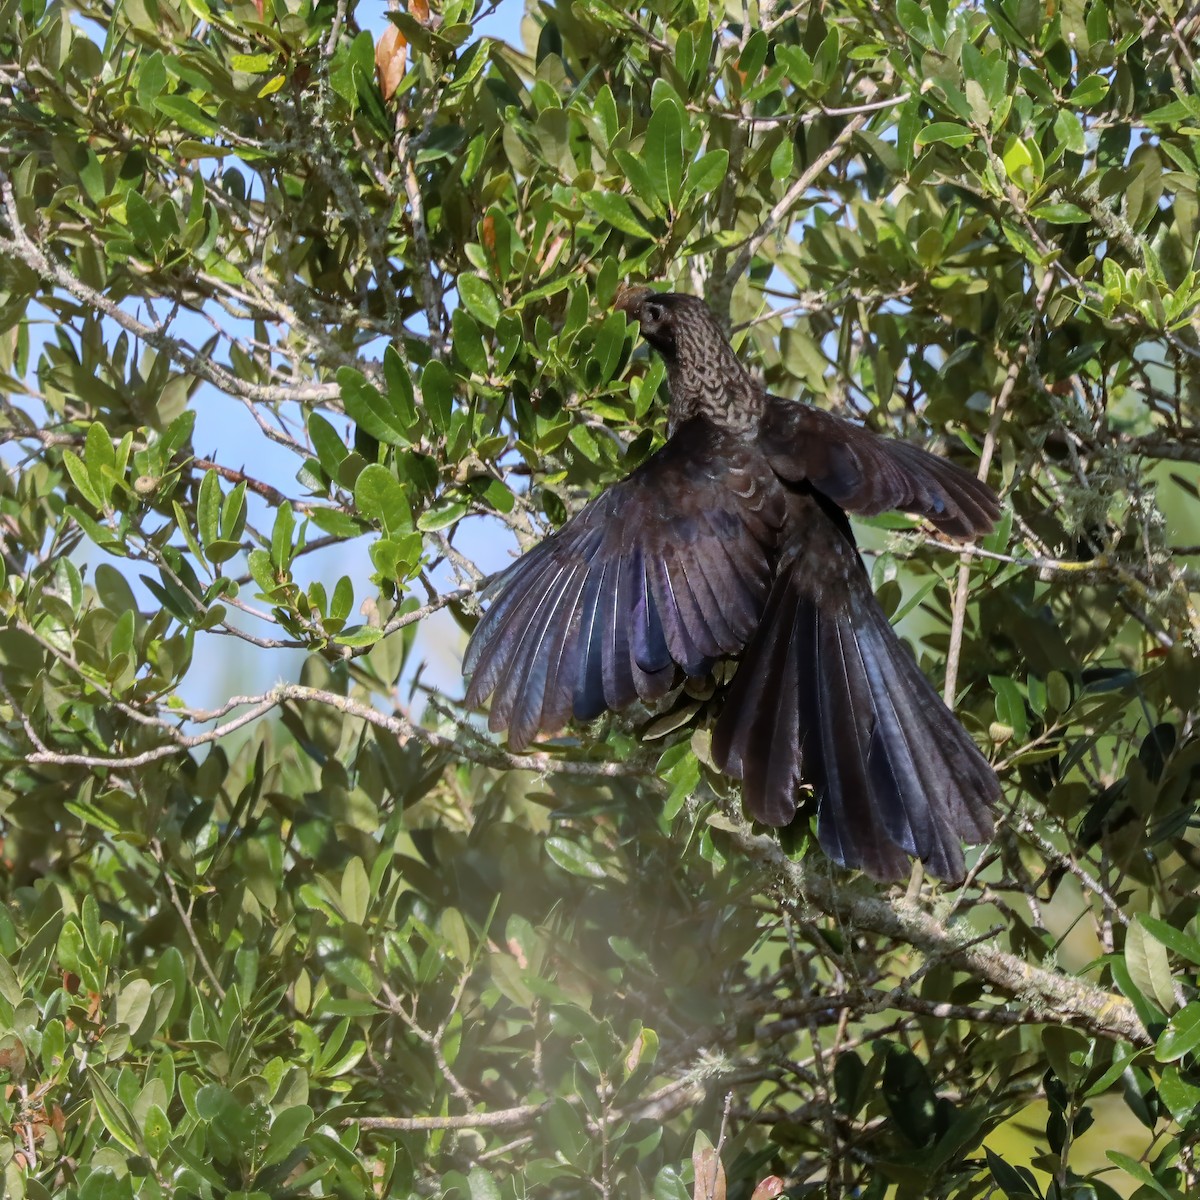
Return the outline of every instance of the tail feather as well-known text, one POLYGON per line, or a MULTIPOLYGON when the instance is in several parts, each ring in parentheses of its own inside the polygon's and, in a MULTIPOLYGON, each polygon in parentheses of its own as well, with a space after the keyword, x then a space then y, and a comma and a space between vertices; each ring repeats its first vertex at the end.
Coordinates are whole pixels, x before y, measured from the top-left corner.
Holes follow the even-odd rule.
POLYGON ((879 789, 871 765, 873 730, 869 712, 872 696, 853 622, 816 609, 818 661, 806 684, 819 711, 819 736, 810 739, 811 751, 803 766, 812 779, 818 795, 818 842, 835 860, 885 879, 904 874, 909 855, 918 853, 916 840, 889 809, 890 794, 879 789))
POLYGON ((736 652, 744 645, 745 636, 739 637, 730 622, 731 610, 726 598, 719 595, 712 582, 716 572, 702 559, 691 563, 681 559, 680 568, 688 582, 689 589, 696 598, 697 605, 703 617, 703 626, 711 634, 714 656, 736 652))
POLYGON ((820 576, 806 569, 802 554, 782 564, 761 621, 728 694, 713 737, 713 759, 723 771, 742 780, 748 811, 767 825, 786 825, 795 813, 801 779, 814 786, 818 802, 817 836, 822 848, 835 861, 885 879, 904 876, 910 856, 920 857, 935 876, 960 879, 964 869, 961 841, 985 841, 992 833, 990 806, 1000 794, 998 781, 981 753, 919 669, 874 599, 865 571, 847 543, 846 572, 820 576))
POLYGON ((877 616, 868 635, 878 640, 879 647, 871 657, 871 667, 877 678, 873 693, 887 703, 880 703, 880 730, 887 739, 887 751, 879 757, 894 771, 895 784, 911 809, 914 805, 908 797, 936 796, 949 819, 924 834, 928 845, 941 833, 951 859, 958 858, 960 838, 972 843, 986 840, 994 831, 989 807, 968 802, 975 796, 995 800, 1000 790, 993 770, 898 641, 880 610, 874 605, 877 616))
MULTIPOLYGON (((803 615, 796 611, 791 630, 781 628, 781 639, 775 655, 779 663, 778 679, 772 680, 772 690, 767 695, 766 713, 773 714, 770 745, 786 744, 788 738, 795 740, 800 721, 801 682, 799 675, 801 660, 797 655, 786 653, 787 644, 804 635, 796 626, 803 615)), ((766 777, 763 784, 763 793, 768 796, 788 796, 791 802, 781 807, 779 817, 786 811, 789 822, 794 816, 797 790, 800 784, 798 754, 768 754, 766 777)))
POLYGON ((771 669, 764 679, 755 739, 746 758, 746 787, 769 800, 762 808, 764 822, 783 826, 791 821, 796 811, 796 788, 799 783, 797 755, 793 754, 774 754, 772 747, 794 741, 800 692, 796 675, 798 660, 786 652, 789 640, 795 636, 795 630, 781 614, 777 640, 771 654, 771 669))
POLYGON ((706 580, 717 605, 723 613, 726 632, 723 647, 724 653, 733 653, 742 648, 753 633, 758 621, 763 599, 770 586, 769 567, 763 555, 746 552, 735 539, 724 537, 716 522, 709 521, 708 525, 712 532, 711 561, 703 563, 706 580))
MULTIPOLYGON (((490 582, 483 594, 493 600, 468 644, 464 657, 463 670, 470 678, 465 703, 470 707, 477 707, 497 687, 503 677, 512 675, 512 656, 524 637, 535 612, 544 605, 546 594, 561 580, 564 564, 556 554, 554 539, 549 539, 490 582)), ((601 531, 587 530, 578 539, 580 560, 593 552, 601 539, 601 531)))
POLYGON ((989 486, 950 461, 906 442, 883 442, 890 455, 904 468, 914 493, 911 503, 912 510, 927 516, 941 531, 953 537, 967 537, 992 529, 1001 512, 996 496, 989 486))
MULTIPOLYGON (((772 712, 773 699, 782 695, 785 687, 784 671, 799 660, 788 651, 794 635, 791 621, 784 622, 780 610, 785 598, 782 589, 772 589, 753 644, 759 647, 757 671, 738 670, 724 709, 728 713, 732 702, 747 719, 736 722, 721 719, 713 732, 713 759, 730 775, 743 780, 748 806, 752 795, 763 799, 750 806, 755 818, 776 828, 789 824, 796 812, 796 788, 799 783, 798 754, 775 753, 777 741, 772 712), (776 773, 773 785, 768 785, 767 765, 774 764, 776 773)), ((799 703, 799 686, 794 689, 799 703)), ((785 739, 778 748, 789 745, 785 739)), ((796 610, 789 610, 794 621, 796 610)))

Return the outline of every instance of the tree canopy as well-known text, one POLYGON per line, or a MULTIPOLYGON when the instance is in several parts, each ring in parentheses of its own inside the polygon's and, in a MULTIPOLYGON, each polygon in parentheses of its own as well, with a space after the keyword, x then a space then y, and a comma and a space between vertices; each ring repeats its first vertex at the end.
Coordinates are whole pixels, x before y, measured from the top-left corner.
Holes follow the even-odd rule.
POLYGON ((1200 365, 1198 17, 1180 4, 1097 0, 861 3, 541 2, 499 37, 495 5, 291 0, 6 0, 0 7, 0 1165, 11 1197, 771 1197, 1185 1198, 1200 1189, 1200 845, 1198 408, 1200 365), (515 754, 463 707, 455 667, 484 574, 550 530, 663 442, 663 370, 611 303, 624 280, 704 294, 769 387, 943 452, 1004 492, 1001 527, 965 550, 898 514, 855 523, 882 603, 1004 782, 995 841, 971 852, 965 884, 887 887, 829 865, 804 818, 780 836, 750 826, 708 753, 718 682, 682 687, 654 712, 634 708, 515 754))

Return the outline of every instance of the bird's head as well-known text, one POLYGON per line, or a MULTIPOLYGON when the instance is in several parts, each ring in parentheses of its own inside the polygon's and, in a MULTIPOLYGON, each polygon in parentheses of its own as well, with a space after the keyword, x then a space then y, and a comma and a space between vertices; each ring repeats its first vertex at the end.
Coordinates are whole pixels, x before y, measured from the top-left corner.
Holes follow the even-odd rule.
POLYGON ((685 325, 689 321, 702 327, 715 324, 706 304, 697 297, 674 293, 661 293, 645 286, 633 286, 621 289, 614 303, 614 309, 624 312, 629 318, 637 321, 647 342, 670 363, 678 356, 681 318, 685 325))
POLYGON ((745 429, 755 422, 762 405, 763 389, 740 365, 722 330, 703 300, 698 297, 677 293, 662 293, 643 286, 622 289, 613 306, 638 322, 645 340, 660 354, 667 368, 667 381, 671 399, 668 426, 672 431, 692 416, 703 414, 723 428, 745 429))

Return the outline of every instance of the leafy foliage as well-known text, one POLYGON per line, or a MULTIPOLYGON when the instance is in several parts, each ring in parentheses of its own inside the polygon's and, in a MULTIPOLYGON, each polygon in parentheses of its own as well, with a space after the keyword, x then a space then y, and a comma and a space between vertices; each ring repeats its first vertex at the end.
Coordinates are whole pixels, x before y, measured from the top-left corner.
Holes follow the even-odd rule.
POLYGON ((525 19, 523 49, 485 33, 483 8, 414 0, 371 29, 365 4, 150 0, 64 6, 20 0, 0 7, 0 840, 0 1165, 11 1196, 707 1196, 1138 1197, 1195 1195, 1200 1063, 1196 465, 1200 377, 1195 20, 1166 6, 1110 0, 872 5, 542 4, 525 19), (960 891, 914 879, 905 896, 834 874, 796 826, 780 842, 748 828, 706 753, 715 683, 512 755, 422 673, 438 611, 472 622, 479 558, 550 529, 658 444, 662 372, 609 305, 626 277, 705 293, 770 385, 986 468, 1007 496, 1002 528, 964 555, 899 515, 860 524, 881 600, 994 760, 1007 788, 1000 828, 960 891), (280 683, 205 709, 188 700, 228 644, 280 683))

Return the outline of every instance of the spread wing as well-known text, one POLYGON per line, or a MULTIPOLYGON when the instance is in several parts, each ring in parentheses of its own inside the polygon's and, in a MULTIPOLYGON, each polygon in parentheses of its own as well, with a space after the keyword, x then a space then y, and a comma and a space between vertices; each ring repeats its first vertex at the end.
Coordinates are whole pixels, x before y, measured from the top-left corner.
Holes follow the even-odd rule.
POLYGON ((521 750, 540 732, 556 732, 572 716, 583 721, 633 702, 657 700, 673 686, 677 666, 690 675, 705 674, 716 658, 740 651, 754 631, 772 579, 770 555, 785 514, 784 491, 758 451, 699 417, 685 422, 659 452, 494 579, 486 591, 493 601, 468 642, 463 670, 471 678, 465 702, 474 708, 491 694, 490 729, 508 729, 509 744, 521 750))
POLYGON ((953 537, 968 537, 991 530, 1001 511, 995 493, 984 483, 952 463, 906 442, 883 438, 848 421, 804 404, 771 396, 759 432, 760 445, 775 473, 790 483, 807 482, 848 512, 869 516, 890 510, 910 512, 928 519, 943 532, 953 537))

